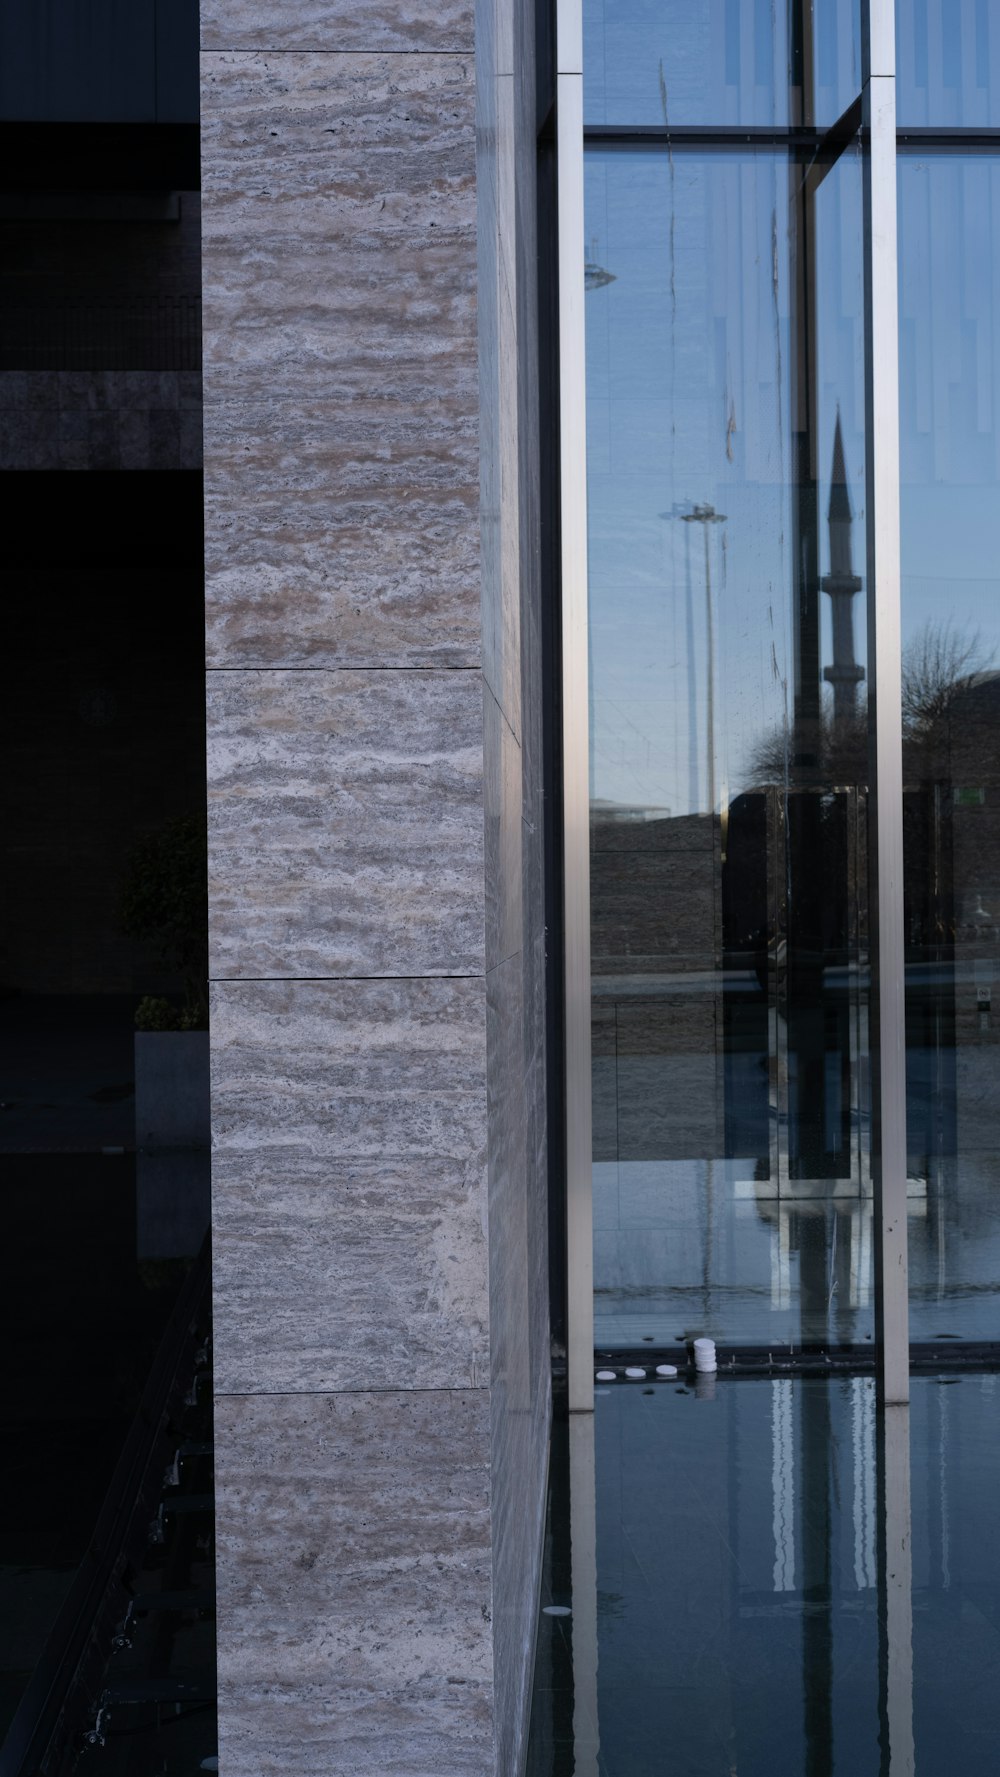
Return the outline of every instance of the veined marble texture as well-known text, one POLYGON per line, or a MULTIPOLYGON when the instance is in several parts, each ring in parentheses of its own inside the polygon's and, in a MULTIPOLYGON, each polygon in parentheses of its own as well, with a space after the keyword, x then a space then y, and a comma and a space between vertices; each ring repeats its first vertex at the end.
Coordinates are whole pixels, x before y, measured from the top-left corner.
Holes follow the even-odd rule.
POLYGON ((346 672, 272 670, 208 674, 210 965, 213 978, 474 975, 483 972, 485 946, 482 687, 476 672, 346 672))
MULTIPOLYGON (((205 390, 208 403, 262 401, 333 402, 359 411, 345 416, 348 424, 363 425, 367 404, 378 416, 384 447, 392 443, 394 422, 407 434, 422 409, 431 422, 446 417, 459 424, 477 419, 476 289, 474 244, 464 226, 458 241, 440 228, 415 241, 408 230, 378 232, 359 224, 338 230, 331 215, 331 237, 310 235, 289 240, 236 224, 232 234, 206 242, 205 390)), ((472 481, 478 479, 478 461, 472 460, 472 481)))
POLYGON ((230 403, 206 409, 206 612, 208 665, 415 666, 475 667, 480 658, 479 540, 477 518, 477 422, 442 400, 409 409, 371 396, 347 403, 230 403))
POLYGON ((513 240, 516 207, 513 165, 512 80, 491 76, 487 63, 497 50, 492 12, 477 31, 477 69, 480 87, 480 126, 477 139, 479 270, 479 354, 480 360, 483 673, 515 736, 520 738, 521 618, 521 480, 522 418, 517 401, 520 340, 517 322, 518 289, 513 240))
POLYGON ((396 1691, 341 1686, 335 1675, 326 1686, 315 1684, 293 1691, 263 1681, 251 1690, 228 1686, 220 1662, 219 1740, 224 1769, 248 1777, 345 1777, 401 1777, 492 1777, 496 1769, 492 1727, 493 1687, 456 1676, 441 1682, 430 1678, 403 1685, 396 1691))
POLYGON ((201 0, 201 37, 203 49, 314 50, 318 51, 471 52, 473 45, 473 8, 470 0, 394 0, 392 7, 379 0, 285 0, 280 7, 257 0, 201 0))
POLYGON ((488 1391, 404 1391, 316 1396, 217 1397, 215 1435, 218 1518, 220 1763, 243 1777, 289 1769, 317 1777, 375 1772, 417 1777, 484 1777, 493 1767, 488 1391))
POLYGON ((303 1144, 278 1147, 263 1134, 259 1153, 216 1148, 213 1173, 213 1238, 216 1302, 215 1385, 224 1392, 307 1392, 400 1386, 426 1388, 483 1387, 490 1374, 482 1160, 474 1145, 469 1155, 416 1154, 406 1157, 342 1160, 306 1151, 303 1144))
POLYGON ((203 287, 206 402, 247 399, 378 400, 386 424, 393 404, 410 412, 416 402, 454 410, 455 417, 476 416, 476 287, 475 96, 471 58, 350 55, 207 56, 203 108, 203 287))
POLYGON ((256 234, 292 241, 310 235, 330 243, 330 279, 337 278, 336 245, 339 238, 369 233, 408 239, 412 249, 426 243, 432 229, 464 234, 475 259, 475 94, 472 56, 219 53, 202 58, 202 173, 204 245, 211 283, 213 243, 256 234))
POLYGON ((223 1392, 486 1385, 489 1347, 486 1261, 486 1012, 484 979, 465 980, 216 983, 212 994, 213 1204, 216 1387, 223 1392))
POLYGON ((458 980, 233 981, 213 984, 212 1045, 213 1137, 214 1147, 250 1158, 265 1147, 339 1159, 450 1156, 481 1165, 485 1150, 485 989, 483 977, 458 980))
MULTIPOLYGON (((204 0, 205 404, 212 837, 213 1081, 221 1758, 240 1777, 513 1777, 527 1717, 549 1405, 544 1180, 536 1164, 545 1069, 522 952, 534 910, 521 898, 544 833, 521 748, 524 563, 537 554, 529 430, 536 380, 518 370, 536 289, 515 206, 533 204, 533 171, 514 187, 514 114, 483 95, 478 200, 495 234, 489 253, 477 228, 476 121, 469 13, 409 0, 375 19, 370 0, 291 0, 266 20, 258 0, 204 0)), ((479 73, 515 66, 509 6, 476 21, 479 73)), ((533 72, 529 47, 518 80, 534 160, 533 72)))
POLYGON ((204 250, 208 659, 223 665, 479 665, 481 653, 474 107, 472 58, 434 55, 209 55, 204 93, 204 250))

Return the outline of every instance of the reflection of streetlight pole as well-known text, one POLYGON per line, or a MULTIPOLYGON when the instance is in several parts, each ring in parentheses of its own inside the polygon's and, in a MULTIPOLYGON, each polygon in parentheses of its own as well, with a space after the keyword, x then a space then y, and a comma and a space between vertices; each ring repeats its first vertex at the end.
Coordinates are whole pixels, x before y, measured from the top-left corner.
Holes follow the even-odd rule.
POLYGON ((712 605, 709 536, 709 525, 725 523, 725 515, 719 514, 710 503, 694 505, 689 512, 680 515, 684 523, 700 523, 703 527, 705 567, 706 623, 707 647, 707 701, 706 724, 708 787, 708 812, 714 816, 716 803, 714 715, 714 622, 712 605))

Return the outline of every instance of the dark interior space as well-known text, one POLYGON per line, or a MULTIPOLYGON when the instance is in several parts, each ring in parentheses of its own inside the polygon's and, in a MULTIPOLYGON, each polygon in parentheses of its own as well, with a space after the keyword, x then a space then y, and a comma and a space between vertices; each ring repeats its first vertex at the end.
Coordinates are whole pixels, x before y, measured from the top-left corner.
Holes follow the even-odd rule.
MULTIPOLYGON (((124 874, 136 840, 180 816, 205 817, 201 475, 129 476, 93 475, 21 478, 18 497, 46 517, 47 536, 8 561, 8 660, 19 664, 8 675, 3 711, 3 825, 10 851, 4 885, 0 975, 6 1003, 33 995, 121 997, 179 991, 180 984, 149 944, 143 945, 123 931, 120 904, 124 874)), ((40 1145, 31 1135, 17 1147, 40 1145)))
MULTIPOLYGON (((206 1031, 136 1031, 137 1008, 159 1005, 161 1026, 176 1022, 190 996, 189 973, 154 923, 137 936, 126 906, 138 856, 156 891, 177 892, 170 855, 180 836, 203 853, 205 818, 201 474, 94 475, 24 475, 17 484, 25 526, 7 542, 8 671, 3 708, 2 818, 6 852, 0 925, 0 1147, 4 1177, 2 1267, 8 1350, 0 1578, 2 1736, 53 1646, 123 1452, 134 1437, 155 1360, 207 1226, 206 1031), (187 1046, 179 1070, 146 1084, 145 1114, 136 1097, 136 1045, 187 1046), (185 1094, 197 1107, 184 1128, 170 1119, 185 1094)), ((134 1500, 117 1513, 122 1548, 110 1565, 114 1582, 89 1609, 120 1618, 135 1581, 149 1553, 124 1534, 134 1500)), ((73 1703, 81 1722, 46 1770, 73 1769, 109 1674, 100 1669, 73 1703)), ((163 1687, 175 1684, 176 1636, 191 1627, 191 1610, 160 1616, 149 1650, 163 1687)), ((155 1733, 163 1703, 118 1701, 115 1720, 155 1733)), ((151 1520, 172 1492, 147 1462, 138 1489, 151 1520)), ((196 922, 194 971, 205 977, 204 883, 184 915, 196 922)), ((210 1428, 202 1428, 201 1494, 210 1489, 210 1428)), ((212 1646, 200 1677, 200 1713, 212 1684, 212 1646)), ((189 1541, 195 1518, 177 1520, 189 1541)))
POLYGON ((7 1370, 0 1616, 0 1767, 5 1774, 71 1769, 125 1733, 114 1759, 116 1769, 162 1768, 196 1742, 202 1754, 214 1751, 214 1646, 211 1632, 211 1425, 189 1347, 198 1320, 202 1369, 207 1351, 208 1165, 197 6, 101 1, 84 16, 61 0, 12 6, 0 26, 0 464, 10 474, 4 555, 7 672, 2 708, 4 869, 0 878, 0 1154, 7 1370), (176 1723, 194 1703, 172 1697, 179 1650, 201 1662, 193 1742, 176 1723), (159 1599, 122 1637, 119 1620, 142 1588, 159 1599), (150 1739, 170 1714, 177 1756, 150 1739), (175 1507, 181 1495, 202 1499, 201 1512, 175 1507))
POLYGON ((4 1156, 4 1235, 0 1256, 3 1297, 15 1336, 17 1361, 8 1368, 5 1390, 5 1457, 0 1495, 0 1620, 5 1625, 0 1682, 5 1731, 86 1548, 174 1296, 183 1261, 136 1264, 135 1169, 134 1156, 35 1155, 4 1156))
POLYGON ((130 937, 122 901, 138 842, 170 833, 180 818, 205 826, 200 476, 91 477, 48 476, 32 493, 50 516, 51 536, 43 564, 24 553, 9 565, 9 659, 20 664, 9 674, 1 717, 6 768, 0 795, 7 854, 0 904, 0 1037, 4 1086, 0 1149, 15 1153, 94 1152, 135 1147, 133 1037, 136 1006, 143 996, 183 997, 184 981, 154 940, 130 937))

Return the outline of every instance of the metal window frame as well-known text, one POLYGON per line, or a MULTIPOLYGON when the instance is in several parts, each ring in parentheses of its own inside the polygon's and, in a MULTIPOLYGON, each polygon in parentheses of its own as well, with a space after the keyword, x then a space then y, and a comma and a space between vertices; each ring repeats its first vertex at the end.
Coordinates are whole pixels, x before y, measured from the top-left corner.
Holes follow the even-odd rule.
POLYGON ((866 396, 866 501, 869 694, 869 876, 871 983, 869 1008, 872 1075, 872 1166, 874 1190, 876 1357, 880 1394, 888 1405, 909 1401, 909 1316, 906 1185, 906 1085, 903 893, 903 840, 899 458, 898 289, 895 49, 894 0, 864 0, 862 11, 862 83, 866 396))
POLYGON ((874 1201, 877 1376, 883 1402, 902 1405, 909 1400, 909 1320, 906 1203, 906 1087, 903 892, 897 186, 897 151, 916 148, 1000 151, 1000 130, 896 128, 894 0, 862 0, 862 92, 840 121, 825 131, 799 125, 782 128, 584 124, 582 0, 556 0, 556 71, 559 313, 562 683, 565 992, 565 1095, 567 1194, 567 1356, 570 1411, 593 1408, 593 1261, 589 841, 589 689, 587 577, 583 159, 587 141, 622 150, 701 148, 816 150, 818 169, 861 127, 863 170, 866 375, 866 521, 870 778, 868 802, 869 914, 871 949, 872 1177, 874 1201))
POLYGON ((564 937, 567 1310, 567 1377, 569 1412, 593 1412, 594 1367, 589 797, 589 702, 587 557, 586 398, 584 308, 583 32, 581 0, 556 0, 556 96, 561 557, 564 937))

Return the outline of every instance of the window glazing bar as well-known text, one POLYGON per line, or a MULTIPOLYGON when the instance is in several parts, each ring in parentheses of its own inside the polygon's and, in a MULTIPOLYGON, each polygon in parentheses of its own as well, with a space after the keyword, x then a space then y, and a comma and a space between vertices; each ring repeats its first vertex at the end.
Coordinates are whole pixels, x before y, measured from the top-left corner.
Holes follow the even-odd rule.
MULTIPOLYGON (((807 126, 736 126, 692 125, 688 126, 630 125, 597 123, 584 126, 584 137, 589 142, 598 142, 602 145, 649 145, 740 148, 797 148, 815 150, 836 139, 837 125, 824 129, 807 126)), ((846 146, 848 137, 840 145, 846 146)))
POLYGON ((556 82, 559 317, 559 378, 564 846, 564 885, 567 1226, 567 1359, 569 1408, 572 1413, 593 1411, 593 1265, 589 805, 589 755, 584 295, 585 256, 583 155, 582 0, 557 0, 556 82))
POLYGON ((866 327, 867 529, 870 789, 869 826, 871 988, 876 1331, 878 1379, 885 1403, 905 1403, 909 1399, 902 771, 901 654, 895 52, 894 0, 864 0, 862 15, 864 74, 862 100, 866 142, 864 161, 864 228, 866 327))

